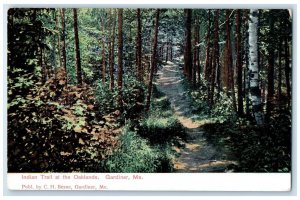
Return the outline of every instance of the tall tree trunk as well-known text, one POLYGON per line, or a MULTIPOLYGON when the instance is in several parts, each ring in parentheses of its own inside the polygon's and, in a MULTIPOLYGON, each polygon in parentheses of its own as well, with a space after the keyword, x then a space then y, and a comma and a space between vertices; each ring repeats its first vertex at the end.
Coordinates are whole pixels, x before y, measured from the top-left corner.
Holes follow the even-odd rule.
POLYGON ((213 105, 214 101, 214 96, 215 80, 217 64, 217 57, 219 56, 218 49, 218 45, 219 39, 218 32, 219 24, 218 26, 219 10, 217 9, 215 10, 214 25, 214 35, 212 57, 212 72, 210 82, 211 80, 211 86, 209 99, 210 105, 213 105))
POLYGON ((123 9, 121 8, 119 9, 118 10, 118 100, 119 106, 121 113, 123 110, 123 102, 122 95, 123 73, 123 9))
POLYGON ((234 104, 232 104, 234 112, 237 113, 236 99, 235 94, 234 75, 233 59, 232 56, 231 39, 230 34, 231 28, 229 14, 229 10, 226 10, 226 43, 227 55, 226 53, 227 61, 228 79, 228 86, 225 88, 228 88, 227 91, 231 90, 232 102, 234 104))
POLYGON ((137 76, 138 80, 142 81, 142 66, 141 62, 142 56, 142 33, 141 35, 142 30, 141 13, 141 9, 137 9, 137 36, 136 43, 137 61, 136 59, 137 67, 137 76))
POLYGON ((76 59, 76 63, 77 79, 77 85, 80 86, 82 85, 82 72, 81 67, 80 50, 79 42, 78 31, 78 26, 77 13, 77 9, 75 8, 73 9, 74 21, 74 27, 75 43, 76 59))
POLYGON ((150 107, 152 92, 152 85, 153 77, 157 62, 157 39, 158 35, 159 19, 160 9, 157 9, 156 12, 155 24, 155 28, 153 46, 152 63, 150 73, 148 88, 148 92, 146 106, 146 111, 149 111, 150 107))
POLYGON ((192 60, 191 43, 191 28, 192 14, 192 10, 190 9, 185 9, 186 17, 186 25, 185 23, 186 29, 186 37, 185 50, 185 54, 184 62, 185 60, 184 67, 186 72, 185 72, 187 76, 190 81, 192 80, 192 60))
POLYGON ((289 51, 288 36, 286 36, 285 41, 285 71, 286 83, 287 93, 288 101, 288 105, 290 108, 291 95, 290 78, 290 74, 289 57, 289 51))
MULTIPOLYGON (((197 75, 198 83, 200 83, 201 77, 201 72, 200 57, 200 47, 201 49, 200 44, 197 48, 196 54, 197 58, 197 75)), ((200 42, 200 25, 199 16, 197 19, 197 44, 201 43, 200 42)))
POLYGON ((282 98, 282 38, 278 39, 281 41, 279 41, 278 50, 278 64, 279 62, 278 71, 278 98, 280 102, 282 98))
POLYGON ((56 26, 55 24, 56 28, 57 32, 58 30, 57 39, 57 46, 58 50, 59 62, 59 67, 63 66, 62 65, 61 50, 61 40, 60 42, 61 38, 60 40, 61 35, 60 34, 59 19, 58 10, 55 10, 56 26))
MULTIPOLYGON (((249 34, 247 30, 249 30, 249 25, 247 22, 245 25, 245 37, 244 41, 245 57, 245 62, 246 66, 244 72, 244 87, 246 103, 246 115, 249 116, 250 116, 250 100, 249 95, 250 85, 249 68, 249 34)), ((248 20, 249 12, 249 10, 248 10, 243 11, 245 12, 244 19, 245 21, 248 20)))
POLYGON ((225 75, 225 80, 226 92, 228 92, 231 87, 231 69, 232 67, 230 61, 231 54, 230 53, 231 46, 230 43, 230 31, 229 14, 229 10, 226 10, 226 35, 225 52, 225 71, 226 71, 225 75))
POLYGON ((111 92, 112 91, 114 87, 114 55, 115 41, 115 37, 116 21, 116 12, 115 10, 113 17, 113 31, 112 36, 111 40, 112 38, 111 54, 110 72, 110 84, 109 88, 111 92))
POLYGON ((66 62, 66 42, 65 35, 66 37, 65 28, 65 8, 63 8, 59 11, 61 11, 61 16, 62 32, 62 54, 63 62, 63 66, 66 76, 66 84, 67 86, 68 76, 66 62))
POLYGON ((269 14, 269 25, 270 27, 268 41, 269 39, 268 54, 269 52, 268 59, 268 76, 267 74, 268 80, 268 85, 267 98, 266 117, 266 121, 269 121, 270 116, 273 109, 272 100, 273 102, 274 90, 274 48, 273 44, 275 39, 274 34, 274 23, 273 19, 274 15, 273 14, 274 10, 271 10, 269 14))
POLYGON ((257 44, 257 34, 258 14, 258 10, 256 9, 252 9, 250 10, 249 31, 249 66, 250 86, 250 90, 252 105, 253 110, 255 119, 257 124, 259 125, 263 125, 264 123, 264 115, 262 111, 263 106, 262 105, 261 95, 259 86, 258 69, 258 65, 257 61, 258 57, 257 44))
MULTIPOLYGON (((111 42, 112 44, 111 38, 112 40, 112 24, 113 18, 112 13, 112 9, 109 9, 109 14, 108 29, 109 33, 108 34, 108 61, 109 59, 108 65, 109 69, 109 73, 111 76, 111 65, 113 57, 112 56, 112 46, 111 42)), ((111 78, 110 79, 111 81, 111 78)))
POLYGON ((242 116, 243 114, 243 105, 242 86, 242 68, 241 49, 241 20, 241 10, 238 9, 236 15, 236 37, 237 41, 236 42, 236 53, 237 57, 236 64, 237 76, 238 94, 238 107, 237 111, 239 116, 242 116))
POLYGON ((198 35, 197 30, 198 32, 197 27, 198 29, 197 21, 197 17, 195 17, 194 25, 195 23, 194 30, 194 35, 193 52, 193 60, 192 77, 193 77, 192 81, 194 88, 196 85, 197 70, 200 69, 197 66, 197 45, 196 47, 198 40, 198 35))
POLYGON ((105 83, 105 73, 106 75, 105 71, 106 73, 105 58, 105 35, 104 30, 105 32, 104 28, 105 26, 104 19, 102 19, 102 81, 104 85, 105 83))
POLYGON ((206 45, 206 56, 205 61, 204 74, 205 80, 208 80, 209 72, 209 66, 210 50, 210 31, 211 33, 210 28, 210 10, 208 10, 208 17, 207 28, 206 43, 207 47, 206 45))

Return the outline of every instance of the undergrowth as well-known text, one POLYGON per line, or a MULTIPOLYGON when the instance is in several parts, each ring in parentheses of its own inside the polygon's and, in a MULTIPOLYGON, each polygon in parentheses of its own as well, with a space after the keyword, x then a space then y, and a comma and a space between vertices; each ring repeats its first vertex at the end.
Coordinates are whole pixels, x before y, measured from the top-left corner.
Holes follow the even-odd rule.
POLYGON ((201 121, 205 130, 205 136, 209 142, 217 146, 222 146, 227 148, 238 162, 239 166, 232 166, 235 172, 289 172, 291 169, 291 113, 286 107, 287 103, 277 104, 278 106, 274 108, 269 121, 263 126, 257 126, 253 117, 251 116, 238 117, 233 110, 232 101, 232 97, 223 91, 215 91, 214 105, 210 105, 207 100, 207 84, 203 79, 200 84, 194 89, 187 81, 184 82, 184 86, 192 98, 192 104, 195 109, 194 113, 198 115, 198 120, 201 121))
POLYGON ((176 153, 171 148, 175 144, 178 137, 183 138, 184 136, 184 132, 182 127, 171 110, 170 103, 163 93, 159 92, 155 86, 153 88, 153 97, 150 111, 137 121, 128 121, 119 139, 120 145, 118 149, 114 152, 112 156, 108 158, 104 165, 104 170, 111 172, 172 172, 173 168, 173 164, 172 161, 176 153))

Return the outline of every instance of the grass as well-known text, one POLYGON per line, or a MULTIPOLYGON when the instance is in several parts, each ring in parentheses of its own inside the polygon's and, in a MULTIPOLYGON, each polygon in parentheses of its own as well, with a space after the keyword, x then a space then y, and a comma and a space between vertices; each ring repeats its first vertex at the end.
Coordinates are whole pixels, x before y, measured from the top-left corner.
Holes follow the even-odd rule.
POLYGON ((103 165, 103 170, 107 172, 123 173, 134 173, 172 172, 173 170, 173 160, 175 156, 175 152, 172 148, 172 145, 177 142, 175 141, 178 136, 183 137, 184 132, 182 127, 170 107, 170 103, 163 93, 159 92, 154 85, 153 92, 153 97, 150 111, 137 123, 133 123, 127 122, 127 125, 124 127, 123 132, 119 139, 120 144, 118 149, 114 153, 114 154, 107 159, 103 165))

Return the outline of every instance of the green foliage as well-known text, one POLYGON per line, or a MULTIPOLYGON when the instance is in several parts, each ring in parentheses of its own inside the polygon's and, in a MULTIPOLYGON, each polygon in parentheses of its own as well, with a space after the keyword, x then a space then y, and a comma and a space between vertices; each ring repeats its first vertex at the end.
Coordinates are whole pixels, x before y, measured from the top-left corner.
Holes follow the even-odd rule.
POLYGON ((98 108, 98 112, 103 114, 107 114, 117 109, 117 101, 116 101, 118 93, 117 94, 117 90, 113 89, 111 92, 109 89, 109 85, 107 84, 103 84, 102 80, 99 80, 97 84, 95 92, 96 98, 96 104, 98 108))
POLYGON ((207 139, 212 143, 216 145, 223 145, 229 148, 239 162, 239 166, 232 166, 235 171, 240 172, 287 172, 291 170, 291 136, 290 117, 282 113, 277 113, 277 117, 273 118, 271 122, 263 127, 259 127, 251 124, 248 120, 240 120, 240 123, 232 123, 232 121, 227 121, 223 123, 207 124, 204 126, 207 139))
POLYGON ((127 125, 119 139, 121 144, 119 148, 115 151, 113 155, 109 157, 106 161, 105 167, 109 170, 105 171, 116 173, 116 172, 133 173, 138 173, 136 172, 144 173, 163 172, 167 172, 172 170, 171 162, 172 158, 172 154, 170 148, 162 148, 158 146, 151 146, 146 139, 143 139, 134 132, 129 130, 127 125))
MULTIPOLYGON (((114 117, 110 115, 105 115, 95 117, 94 102, 94 94, 90 88, 79 88, 72 86, 65 86, 64 80, 56 81, 50 79, 43 85, 38 82, 31 86, 27 95, 18 95, 14 96, 15 91, 9 96, 8 109, 8 171, 13 172, 62 172, 83 171, 88 172, 98 170, 99 165, 112 151, 117 145, 116 137, 120 131, 119 126, 114 117)), ((19 82, 20 78, 10 80, 11 86, 14 86, 14 81, 19 82)), ((20 87, 9 87, 9 91, 20 87)))
MULTIPOLYGON (((138 117, 143 111, 144 107, 145 95, 146 89, 144 84, 138 81, 133 77, 126 75, 124 77, 124 84, 122 90, 123 111, 121 117, 123 122, 126 119, 134 119, 138 117)), ((109 90, 109 84, 107 83, 103 84, 103 83, 100 79, 97 84, 96 91, 96 103, 98 108, 99 113, 107 114, 115 111, 120 109, 117 101, 116 100, 118 96, 118 92, 117 88, 112 89, 114 90, 109 90)))
POLYGON ((133 119, 138 118, 141 113, 143 112, 145 103, 146 93, 146 85, 140 81, 136 80, 136 78, 126 74, 124 77, 124 85, 122 90, 123 106, 123 116, 126 120, 126 118, 133 119))

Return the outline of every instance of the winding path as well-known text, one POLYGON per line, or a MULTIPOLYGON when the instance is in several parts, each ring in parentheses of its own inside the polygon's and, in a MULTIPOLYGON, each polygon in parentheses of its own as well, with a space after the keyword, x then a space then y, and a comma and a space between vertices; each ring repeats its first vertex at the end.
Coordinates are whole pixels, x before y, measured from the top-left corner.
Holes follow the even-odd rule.
POLYGON ((227 166, 231 164, 237 164, 234 160, 229 159, 229 152, 223 147, 214 146, 207 141, 203 135, 204 131, 201 122, 194 122, 193 119, 195 117, 192 112, 191 100, 184 89, 180 73, 182 73, 177 64, 167 61, 169 62, 158 71, 158 77, 156 83, 158 89, 165 94, 171 103, 171 106, 180 122, 184 127, 186 132, 187 138, 183 143, 183 148, 174 147, 179 156, 174 159, 174 172, 227 172, 227 166))

